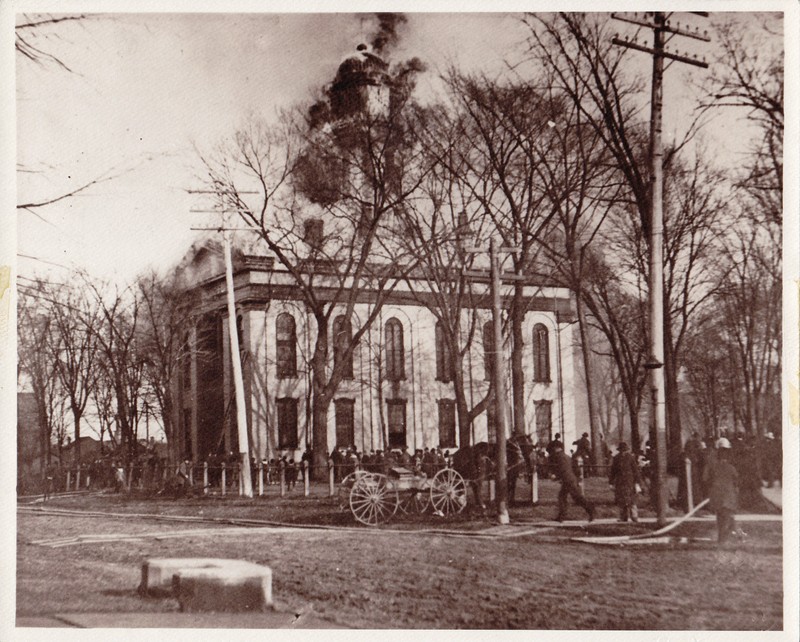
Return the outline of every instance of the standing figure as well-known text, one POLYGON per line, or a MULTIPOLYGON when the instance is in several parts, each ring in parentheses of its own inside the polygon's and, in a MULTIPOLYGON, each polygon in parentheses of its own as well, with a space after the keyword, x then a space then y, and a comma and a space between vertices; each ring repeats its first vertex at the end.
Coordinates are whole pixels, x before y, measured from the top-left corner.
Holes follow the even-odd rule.
POLYGON ((718 531, 718 541, 721 545, 728 539, 730 535, 736 532, 735 513, 738 503, 739 480, 737 470, 731 462, 732 455, 731 444, 727 438, 722 437, 716 441, 716 456, 706 467, 704 478, 709 492, 711 510, 715 511, 718 531))
POLYGON ((618 445, 618 452, 613 458, 609 474, 609 484, 613 486, 615 494, 615 502, 620 510, 619 521, 626 522, 629 518, 634 522, 638 522, 638 509, 636 503, 636 494, 641 490, 641 475, 636 457, 630 451, 628 446, 624 441, 618 445))
POLYGON ((578 480, 573 471, 571 459, 563 450, 563 445, 559 441, 553 449, 552 462, 556 476, 561 480, 561 486, 558 497, 558 513, 555 519, 560 522, 565 519, 567 511, 567 497, 571 496, 575 504, 583 507, 586 511, 590 522, 594 520, 594 506, 584 496, 578 484, 578 480))

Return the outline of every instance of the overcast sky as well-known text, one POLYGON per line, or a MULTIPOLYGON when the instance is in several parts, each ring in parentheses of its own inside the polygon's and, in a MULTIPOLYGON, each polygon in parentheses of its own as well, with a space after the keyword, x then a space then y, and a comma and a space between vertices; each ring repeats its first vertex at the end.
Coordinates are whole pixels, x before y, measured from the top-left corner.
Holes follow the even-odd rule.
MULTIPOLYGON (((231 134, 250 114, 273 115, 279 109, 310 99, 312 93, 332 78, 341 60, 374 34, 375 20, 373 14, 112 14, 60 26, 56 35, 40 44, 70 67, 71 74, 54 65, 35 65, 17 55, 17 160, 19 168, 17 203, 47 199, 109 173, 115 176, 75 197, 18 217, 18 253, 38 259, 19 258, 18 273, 28 277, 44 273, 58 274, 60 268, 44 262, 84 268, 94 275, 127 282, 149 266, 164 270, 185 254, 193 239, 192 225, 210 224, 210 216, 190 213, 200 203, 185 191, 199 185, 195 147, 208 149, 224 136, 231 134)), ((394 61, 417 55, 430 66, 420 84, 424 89, 451 60, 468 70, 497 70, 504 59, 513 58, 525 34, 517 16, 506 14, 409 14, 398 48, 391 53, 394 61)), ((686 65, 668 71, 665 98, 673 108, 665 112, 665 133, 668 138, 687 116, 691 103, 686 65)), ((733 157, 741 151, 742 137, 732 137, 724 125, 710 129, 712 147, 733 157)), ((647 56, 641 55, 641 72, 649 74, 647 56)))

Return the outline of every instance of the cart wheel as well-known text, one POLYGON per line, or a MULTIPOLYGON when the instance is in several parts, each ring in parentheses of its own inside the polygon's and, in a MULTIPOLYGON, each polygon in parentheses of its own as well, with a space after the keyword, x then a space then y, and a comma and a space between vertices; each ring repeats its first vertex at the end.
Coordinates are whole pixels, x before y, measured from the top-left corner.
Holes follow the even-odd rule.
POLYGON ((448 468, 438 471, 431 482, 430 497, 434 512, 439 512, 447 515, 461 512, 467 504, 467 490, 463 477, 454 470, 448 468))
POLYGON ((340 510, 345 511, 350 509, 349 499, 352 488, 358 478, 367 473, 362 470, 356 470, 343 478, 340 483, 338 489, 338 501, 340 510))
POLYGON ((389 485, 386 475, 371 473, 365 473, 356 479, 350 493, 349 504, 354 517, 362 523, 371 526, 387 521, 397 511, 399 500, 397 489, 389 485))
POLYGON ((400 497, 400 502, 399 509, 406 513, 412 513, 421 514, 425 512, 430 504, 430 493, 427 488, 413 488, 405 495, 400 497))

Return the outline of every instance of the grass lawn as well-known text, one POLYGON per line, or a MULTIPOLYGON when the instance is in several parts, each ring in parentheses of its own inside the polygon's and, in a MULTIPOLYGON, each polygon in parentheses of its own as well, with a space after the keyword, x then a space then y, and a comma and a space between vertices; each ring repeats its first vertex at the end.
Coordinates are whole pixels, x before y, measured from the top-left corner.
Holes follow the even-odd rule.
MULTIPOLYGON (((491 527, 491 520, 476 510, 445 520, 431 516, 405 517, 380 528, 356 527, 352 516, 340 510, 321 485, 307 499, 297 490, 281 499, 272 488, 265 499, 209 498, 169 500, 120 495, 94 495, 52 499, 47 507, 119 513, 120 517, 18 512, 17 569, 17 614, 23 616, 76 612, 170 611, 179 608, 174 598, 142 598, 136 593, 142 561, 149 557, 231 557, 268 565, 272 568, 275 600, 292 609, 309 610, 335 623, 360 628, 639 629, 780 630, 783 622, 782 535, 780 521, 746 523, 747 541, 720 549, 713 541, 634 547, 602 547, 570 541, 571 536, 642 531, 645 526, 576 522, 568 528, 535 528, 537 523, 553 517, 557 485, 546 480, 541 487, 541 506, 514 506, 511 514, 515 537, 474 537, 475 533, 491 527), (165 521, 146 518, 143 514, 211 519, 248 519, 324 526, 316 529, 246 529, 222 523, 165 521), (114 534, 133 537, 60 546, 38 542, 68 537, 114 534)), ((586 493, 601 504, 600 517, 615 516, 608 489, 601 480, 589 480, 586 493)), ((684 523, 673 532, 686 537, 714 538, 714 521, 684 523)), ((571 518, 584 520, 583 510, 574 507, 571 518)))

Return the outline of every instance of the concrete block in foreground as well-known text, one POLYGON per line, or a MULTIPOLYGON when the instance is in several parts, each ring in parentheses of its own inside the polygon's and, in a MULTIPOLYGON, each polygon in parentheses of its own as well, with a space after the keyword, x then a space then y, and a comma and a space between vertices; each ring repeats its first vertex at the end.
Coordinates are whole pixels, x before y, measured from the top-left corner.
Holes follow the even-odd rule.
POLYGON ((142 575, 139 590, 141 594, 171 594, 178 599, 182 611, 191 612, 211 611, 226 612, 267 611, 273 606, 270 568, 245 561, 215 558, 153 558, 145 561, 142 566, 142 575))

